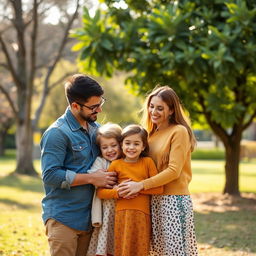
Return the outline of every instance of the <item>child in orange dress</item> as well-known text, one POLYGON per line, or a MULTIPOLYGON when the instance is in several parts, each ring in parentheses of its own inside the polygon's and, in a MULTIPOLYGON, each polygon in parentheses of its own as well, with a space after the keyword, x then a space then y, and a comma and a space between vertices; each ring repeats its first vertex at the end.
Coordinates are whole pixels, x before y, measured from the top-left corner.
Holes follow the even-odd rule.
MULTIPOLYGON (((150 194, 163 194, 163 187, 159 187, 152 189, 141 191, 136 197, 128 199, 120 198, 118 194, 118 185, 114 189, 108 189, 98 188, 97 193, 98 197, 104 199, 116 198, 114 238, 114 256, 148 256, 149 250, 151 228, 150 213, 150 194)), ((124 157, 122 159, 114 160, 109 166, 108 171, 113 171, 117 172, 119 184, 127 180, 140 181, 157 174, 156 166, 151 158, 147 157, 148 147, 147 137, 148 137, 147 131, 139 125, 130 125, 123 129, 121 141, 121 144, 124 157)))

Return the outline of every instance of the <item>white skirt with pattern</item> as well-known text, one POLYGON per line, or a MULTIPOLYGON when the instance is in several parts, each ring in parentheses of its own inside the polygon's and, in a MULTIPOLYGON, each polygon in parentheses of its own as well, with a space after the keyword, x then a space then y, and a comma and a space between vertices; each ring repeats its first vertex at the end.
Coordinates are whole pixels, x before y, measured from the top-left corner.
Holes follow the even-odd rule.
POLYGON ((151 243, 150 256, 197 256, 197 246, 194 226, 193 209, 191 198, 189 195, 184 195, 180 196, 176 195, 153 195, 151 202, 152 226, 152 236, 151 243))
POLYGON ((87 256, 95 256, 96 254, 101 255, 105 255, 110 254, 114 255, 114 225, 115 205, 115 201, 114 199, 110 199, 108 200, 102 200, 102 207, 103 215, 102 226, 98 228, 94 228, 91 239, 89 247, 87 252, 87 256))

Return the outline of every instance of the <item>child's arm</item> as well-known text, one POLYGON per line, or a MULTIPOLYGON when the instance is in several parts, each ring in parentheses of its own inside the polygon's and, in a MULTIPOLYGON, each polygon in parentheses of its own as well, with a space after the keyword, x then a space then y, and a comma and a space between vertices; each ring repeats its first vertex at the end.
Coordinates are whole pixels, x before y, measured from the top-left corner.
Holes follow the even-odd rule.
MULTIPOLYGON (((149 172, 149 177, 151 177, 157 174, 158 172, 156 167, 155 164, 151 158, 147 158, 147 163, 148 167, 147 165, 149 172)), ((163 186, 158 186, 160 187, 157 187, 145 190, 141 190, 140 193, 143 194, 163 194, 163 186)))
POLYGON ((102 188, 98 188, 97 191, 97 196, 101 199, 111 199, 115 198, 115 199, 119 198, 118 194, 117 189, 113 188, 115 189, 108 189, 102 188))
MULTIPOLYGON (((114 189, 98 188, 97 191, 97 196, 101 199, 108 199, 119 198, 117 189, 113 188, 114 189)), ((109 167, 107 171, 110 172, 116 171, 115 170, 114 163, 112 162, 109 167)))

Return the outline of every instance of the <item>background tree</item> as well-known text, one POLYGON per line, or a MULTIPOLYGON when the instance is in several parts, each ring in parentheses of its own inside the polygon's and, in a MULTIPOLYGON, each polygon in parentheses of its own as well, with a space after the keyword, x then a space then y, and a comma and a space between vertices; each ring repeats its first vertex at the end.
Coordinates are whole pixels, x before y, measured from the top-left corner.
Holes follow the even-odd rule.
POLYGON ((157 84, 168 84, 174 88, 191 114, 192 120, 197 121, 202 115, 213 131, 225 145, 226 159, 225 169, 226 181, 223 193, 239 194, 239 159, 240 143, 243 131, 250 125, 256 115, 256 64, 255 60, 256 48, 256 1, 246 0, 224 1, 212 0, 148 1, 144 0, 132 1, 119 1, 109 0, 104 2, 108 7, 107 11, 98 10, 93 18, 89 15, 88 10, 84 9, 83 22, 83 27, 73 35, 80 41, 74 48, 81 51, 80 61, 86 70, 94 70, 99 73, 111 76, 116 69, 125 70, 129 75, 127 81, 137 93, 143 94, 150 90, 157 84))
POLYGON ((8 101, 13 112, 16 123, 16 137, 17 161, 16 172, 26 174, 36 175, 32 161, 33 145, 33 133, 35 130, 46 99, 51 89, 53 88, 69 74, 64 70, 60 77, 54 81, 51 78, 57 65, 61 59, 65 57, 65 47, 70 47, 69 40, 69 32, 77 16, 79 7, 79 0, 75 1, 65 1, 35 0, 31 1, 11 0, 1 1, 0 20, 1 18, 0 34, 1 60, 0 58, 1 73, 11 77, 16 88, 17 94, 17 100, 13 99, 9 94, 8 85, 0 82, 0 89, 8 101), (51 18, 57 18, 53 16, 59 15, 58 25, 55 26, 44 23, 45 19, 54 8, 58 10, 55 14, 51 14, 51 18), (40 97, 38 101, 33 103, 34 95, 40 92, 40 97), (36 86, 36 82, 40 83, 39 88, 36 86), (35 112, 33 106, 36 108, 35 112))

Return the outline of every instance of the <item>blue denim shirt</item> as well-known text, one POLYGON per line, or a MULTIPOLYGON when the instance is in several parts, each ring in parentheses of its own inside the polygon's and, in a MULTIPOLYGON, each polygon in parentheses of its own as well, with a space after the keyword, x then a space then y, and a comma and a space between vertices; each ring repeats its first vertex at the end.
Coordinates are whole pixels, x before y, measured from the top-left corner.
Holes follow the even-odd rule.
POLYGON ((84 131, 73 115, 68 107, 66 112, 49 127, 44 134, 41 141, 41 158, 42 176, 46 195, 42 201, 43 214, 42 215, 45 224, 50 217, 65 225, 78 230, 84 230, 89 231, 91 228, 91 204, 94 190, 94 186, 90 184, 70 187, 75 177, 76 173, 86 173, 100 152, 95 142, 96 136, 96 131, 99 125, 93 122, 89 124, 89 132, 84 131))

